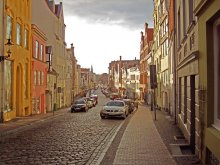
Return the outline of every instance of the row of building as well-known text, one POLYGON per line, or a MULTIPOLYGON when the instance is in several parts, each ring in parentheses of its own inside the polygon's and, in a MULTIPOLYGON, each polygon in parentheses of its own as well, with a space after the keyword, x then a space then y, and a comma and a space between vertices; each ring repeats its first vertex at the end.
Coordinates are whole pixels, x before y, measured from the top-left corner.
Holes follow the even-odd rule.
POLYGON ((155 101, 156 108, 166 111, 173 118, 175 123, 179 126, 188 142, 192 152, 198 156, 203 164, 219 164, 220 160, 220 143, 220 49, 220 0, 153 0, 154 8, 153 12, 154 28, 149 28, 147 22, 143 32, 141 32, 140 51, 140 60, 130 60, 132 61, 122 60, 112 61, 109 65, 109 89, 124 94, 129 93, 129 88, 131 88, 134 95, 138 93, 138 99, 142 100, 149 104, 155 101), (156 66, 156 85, 152 85, 153 81, 151 66, 156 66), (133 72, 129 71, 130 68, 133 72))
POLYGON ((65 39, 65 28, 63 10, 63 3, 55 4, 54 0, 25 0, 21 1, 7 0, 1 0, 0 3, 0 77, 0 118, 1 122, 8 121, 13 119, 19 117, 50 112, 59 108, 70 106, 74 99, 76 97, 85 93, 89 89, 94 87, 95 83, 95 75, 93 72, 93 68, 82 68, 77 62, 74 52, 74 47, 72 43, 68 49, 65 39))

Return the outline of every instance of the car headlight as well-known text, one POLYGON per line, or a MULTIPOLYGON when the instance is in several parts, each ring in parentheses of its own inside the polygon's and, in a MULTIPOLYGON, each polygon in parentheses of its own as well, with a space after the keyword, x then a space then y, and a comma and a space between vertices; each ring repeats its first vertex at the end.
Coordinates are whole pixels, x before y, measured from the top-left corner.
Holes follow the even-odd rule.
POLYGON ((101 112, 106 112, 106 110, 105 109, 101 109, 101 112))

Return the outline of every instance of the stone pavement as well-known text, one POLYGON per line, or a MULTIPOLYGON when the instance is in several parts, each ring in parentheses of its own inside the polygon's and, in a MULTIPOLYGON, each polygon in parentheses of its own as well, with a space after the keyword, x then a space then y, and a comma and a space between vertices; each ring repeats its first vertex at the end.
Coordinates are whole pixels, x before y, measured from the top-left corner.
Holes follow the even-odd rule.
MULTIPOLYGON (((164 143, 171 154, 178 165, 185 165, 200 164, 199 158, 196 155, 192 154, 191 150, 189 148, 184 150, 182 150, 182 154, 178 155, 175 155, 171 148, 171 145, 185 144, 189 144, 188 143, 185 139, 175 139, 174 137, 176 136, 183 137, 183 135, 177 124, 175 124, 174 119, 170 116, 168 112, 166 112, 163 110, 157 110, 156 113, 156 121, 154 120, 153 121, 164 143)), ((151 111, 152 117, 154 119, 154 113, 155 112, 151 111)), ((143 105, 147 108, 150 112, 150 107, 143 105)))
POLYGON ((41 122, 45 120, 51 119, 59 116, 62 115, 68 111, 68 108, 62 108, 64 109, 60 109, 54 112, 46 113, 47 114, 32 115, 25 117, 17 117, 17 118, 7 122, 1 123, 0 124, 0 138, 5 136, 25 129, 32 125, 36 125, 36 124, 41 122))
MULTIPOLYGON (((176 157, 172 157, 172 152, 170 148, 170 144, 180 143, 174 139, 174 136, 180 136, 181 132, 177 126, 166 112, 157 110, 157 121, 154 120, 154 112, 149 110, 151 108, 142 104, 136 112, 132 116, 122 137, 121 141, 117 147, 117 150, 113 164, 118 165, 129 164, 133 165, 156 164, 179 164, 177 165, 186 164, 199 164, 199 159, 195 155, 189 154, 176 157)), ((51 119, 59 116, 64 114, 68 111, 68 107, 54 112, 40 115, 34 115, 27 117, 15 118, 17 119, 4 123, 0 123, 0 138, 4 136, 18 131, 23 130, 42 121, 51 119)))
POLYGON ((122 139, 118 147, 115 158, 113 164, 116 165, 151 165, 155 164, 156 165, 171 165, 176 164, 162 140, 155 126, 150 112, 149 109, 143 106, 139 106, 139 109, 137 110, 132 118, 129 123, 122 137, 122 139))

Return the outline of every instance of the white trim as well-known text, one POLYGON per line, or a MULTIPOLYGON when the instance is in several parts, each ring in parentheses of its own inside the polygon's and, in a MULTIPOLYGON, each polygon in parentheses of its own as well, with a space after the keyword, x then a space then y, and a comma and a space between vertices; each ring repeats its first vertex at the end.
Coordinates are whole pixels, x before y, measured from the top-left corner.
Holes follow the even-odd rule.
POLYGON ((220 108, 218 103, 220 98, 219 93, 218 95, 220 88, 220 84, 218 82, 219 78, 218 76, 220 71, 218 70, 218 66, 219 59, 219 53, 220 55, 219 49, 220 39, 218 38, 217 29, 220 25, 220 19, 218 19, 213 25, 213 32, 214 54, 214 90, 215 88, 214 93, 214 121, 213 125, 216 129, 220 130, 220 118, 218 118, 220 111, 219 113, 219 108, 220 108))

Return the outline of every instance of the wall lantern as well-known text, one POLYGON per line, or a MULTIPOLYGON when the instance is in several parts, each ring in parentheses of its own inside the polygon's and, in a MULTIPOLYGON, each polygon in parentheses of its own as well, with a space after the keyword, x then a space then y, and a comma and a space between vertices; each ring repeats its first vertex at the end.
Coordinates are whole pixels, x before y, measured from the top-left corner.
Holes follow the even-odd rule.
POLYGON ((5 44, 8 48, 6 57, 5 55, 1 55, 0 58, 0 62, 4 61, 5 60, 10 57, 12 52, 11 52, 10 48, 13 44, 11 41, 11 39, 6 39, 8 40, 6 44, 5 44))

